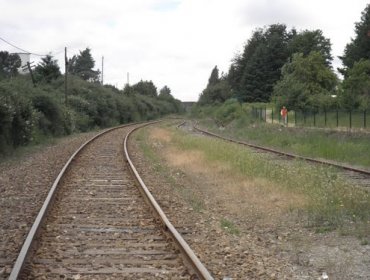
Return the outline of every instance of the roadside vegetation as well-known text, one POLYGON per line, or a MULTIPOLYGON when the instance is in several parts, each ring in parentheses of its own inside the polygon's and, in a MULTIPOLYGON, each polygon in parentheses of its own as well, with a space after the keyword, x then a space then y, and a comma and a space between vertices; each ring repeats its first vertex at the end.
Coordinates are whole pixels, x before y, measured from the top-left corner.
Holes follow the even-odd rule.
POLYGON ((95 63, 88 48, 69 60, 67 91, 65 93, 65 81, 57 62, 47 55, 34 70, 33 78, 28 74, 22 75, 18 73, 17 69, 20 65, 19 55, 9 54, 0 50, 0 156, 12 155, 17 148, 47 142, 52 138, 109 127, 130 122, 149 120, 168 114, 182 112, 181 102, 173 97, 169 88, 165 86, 158 92, 156 87, 152 81, 141 81, 133 85, 127 85, 122 91, 111 85, 102 85, 100 81, 100 71, 93 69, 95 63))

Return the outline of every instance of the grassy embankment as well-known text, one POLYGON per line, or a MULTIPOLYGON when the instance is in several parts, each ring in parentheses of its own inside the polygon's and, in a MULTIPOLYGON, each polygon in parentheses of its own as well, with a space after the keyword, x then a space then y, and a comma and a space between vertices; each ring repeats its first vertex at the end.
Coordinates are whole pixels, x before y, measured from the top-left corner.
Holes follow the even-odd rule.
POLYGON ((322 158, 349 164, 362 166, 368 168, 370 167, 370 134, 361 132, 349 132, 335 131, 307 128, 287 128, 276 124, 274 125, 262 123, 251 124, 243 119, 238 119, 231 123, 222 130, 219 129, 213 121, 205 120, 200 122, 201 126, 210 130, 218 134, 245 141, 276 148, 281 150, 298 154, 304 156, 322 158))
MULTIPOLYGON (((298 213, 298 218, 305 226, 314 228, 317 232, 338 229, 343 233, 355 235, 363 239, 363 244, 367 244, 370 233, 370 197, 369 192, 351 185, 340 178, 335 169, 323 166, 314 166, 301 161, 290 162, 267 160, 265 155, 254 153, 244 147, 205 137, 196 136, 162 126, 169 131, 170 139, 165 144, 178 151, 184 151, 189 154, 194 152, 201 153, 202 157, 196 160, 199 168, 210 166, 222 166, 222 176, 231 180, 239 181, 244 180, 254 181, 253 188, 244 192, 255 191, 258 198, 254 201, 264 201, 266 197, 275 194, 278 198, 283 195, 302 198, 299 203, 287 201, 283 208, 285 212, 298 213)), ((145 130, 139 133, 137 137, 146 157, 155 163, 159 171, 166 172, 162 165, 163 155, 156 154, 153 145, 146 139, 149 133, 145 130)), ((202 198, 196 197, 188 191, 184 195, 202 205, 202 198)), ((221 219, 221 225, 229 222, 221 219)), ((218 173, 221 169, 214 168, 218 173)))

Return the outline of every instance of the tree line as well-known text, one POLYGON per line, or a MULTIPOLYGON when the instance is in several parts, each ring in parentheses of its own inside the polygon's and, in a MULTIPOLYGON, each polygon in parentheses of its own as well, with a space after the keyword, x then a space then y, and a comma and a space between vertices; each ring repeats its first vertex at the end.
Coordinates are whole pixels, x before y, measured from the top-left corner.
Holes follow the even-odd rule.
POLYGON ((370 108, 370 4, 368 4, 362 13, 360 21, 355 24, 355 37, 346 45, 343 56, 338 57, 342 60, 343 67, 336 70, 343 75, 343 80, 339 79, 332 66, 333 59, 330 39, 325 37, 320 29, 298 31, 294 28, 290 30, 283 24, 275 24, 262 28, 256 29, 246 43, 242 53, 235 56, 227 72, 220 75, 216 65, 212 71, 207 86, 200 95, 198 103, 202 105, 222 103, 231 98, 236 99, 240 102, 274 102, 278 108, 284 105, 293 110, 315 110, 337 108, 349 110, 370 108))
POLYGON ((173 97, 169 87, 165 86, 158 91, 153 81, 141 81, 132 85, 127 85, 121 90, 112 85, 101 85, 100 80, 100 70, 94 70, 95 65, 90 49, 87 48, 68 60, 68 98, 65 100, 65 81, 56 60, 50 55, 43 57, 40 63, 35 68, 33 72, 36 86, 31 82, 30 74, 22 75, 18 73, 18 69, 21 65, 21 61, 18 55, 9 53, 5 51, 0 51, 0 154, 10 154, 18 147, 41 142, 50 137, 56 137, 78 132, 84 132, 94 129, 108 127, 120 124, 157 118, 167 114, 183 112, 182 103, 173 97))

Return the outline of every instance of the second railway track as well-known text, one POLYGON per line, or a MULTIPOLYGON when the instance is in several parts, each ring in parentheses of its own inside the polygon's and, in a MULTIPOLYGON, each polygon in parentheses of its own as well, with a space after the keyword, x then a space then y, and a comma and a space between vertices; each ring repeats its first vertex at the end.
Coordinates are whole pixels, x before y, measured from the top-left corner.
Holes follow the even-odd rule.
POLYGON ((24 265, 20 265, 23 269, 18 272, 13 269, 10 279, 159 279, 213 279, 200 263, 201 270, 204 269, 204 274, 195 273, 199 267, 194 269, 194 265, 188 262, 189 256, 184 256, 179 248, 163 230, 168 227, 158 222, 158 217, 151 215, 151 208, 146 202, 134 181, 123 156, 123 139, 133 127, 122 127, 101 136, 89 144, 73 161, 73 166, 69 168, 61 181, 53 203, 50 207, 46 218, 38 232, 24 265))
MULTIPOLYGON (((331 161, 306 157, 290 153, 280 151, 271 148, 253 144, 242 141, 236 140, 229 138, 207 131, 196 126, 192 126, 195 130, 206 135, 224 140, 229 142, 234 143, 252 148, 257 151, 269 153, 274 154, 287 159, 298 159, 310 162, 316 164, 321 164, 334 167, 343 170, 343 175, 353 183, 358 186, 365 189, 370 189, 370 170, 363 169, 343 164, 337 163, 331 161)), ((184 124, 183 122, 180 126, 184 124)))

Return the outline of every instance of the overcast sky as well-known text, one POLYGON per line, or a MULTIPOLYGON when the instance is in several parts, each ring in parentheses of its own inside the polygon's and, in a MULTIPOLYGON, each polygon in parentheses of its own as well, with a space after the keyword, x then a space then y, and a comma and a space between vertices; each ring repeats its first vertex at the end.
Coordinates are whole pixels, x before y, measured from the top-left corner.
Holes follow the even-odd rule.
MULTIPOLYGON (((285 0, 104 0, 0 0, 0 37, 21 48, 33 53, 44 54, 52 52, 64 72, 64 47, 68 48, 69 57, 88 47, 91 48, 96 67, 101 69, 101 57, 104 56, 104 82, 123 88, 129 71, 130 85, 141 80, 152 80, 159 90, 165 85, 169 86, 175 98, 185 101, 196 101, 199 95, 206 85, 212 69, 216 64, 221 71, 226 73, 233 57, 240 52, 255 28, 277 23, 284 23, 290 28, 315 30, 320 28, 331 41, 335 67, 341 66, 337 56, 343 54, 344 47, 354 35, 354 23, 360 21, 361 13, 369 2, 365 0, 313 0, 307 1, 285 0)), ((0 49, 16 53, 17 49, 0 41, 0 49)), ((31 61, 38 61, 39 57, 32 56, 31 61)))

